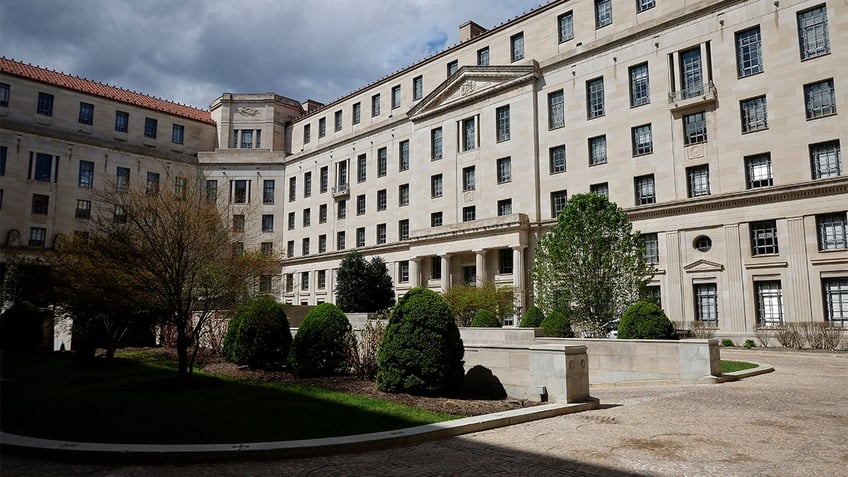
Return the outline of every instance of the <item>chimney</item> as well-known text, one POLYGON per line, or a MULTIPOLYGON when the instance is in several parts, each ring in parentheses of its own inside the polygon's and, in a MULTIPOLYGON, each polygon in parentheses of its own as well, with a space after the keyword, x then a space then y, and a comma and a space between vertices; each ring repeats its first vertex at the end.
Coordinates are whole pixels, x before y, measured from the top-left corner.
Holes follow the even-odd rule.
POLYGON ((472 21, 468 21, 460 25, 460 42, 465 42, 478 36, 483 33, 487 32, 487 29, 472 21))

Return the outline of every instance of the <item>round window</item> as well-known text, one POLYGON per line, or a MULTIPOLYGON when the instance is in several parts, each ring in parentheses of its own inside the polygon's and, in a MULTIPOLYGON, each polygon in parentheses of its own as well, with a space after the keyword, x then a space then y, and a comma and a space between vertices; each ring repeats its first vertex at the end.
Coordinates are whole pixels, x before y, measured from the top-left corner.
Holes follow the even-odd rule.
POLYGON ((696 237, 693 243, 694 248, 701 252, 706 252, 710 250, 712 245, 711 239, 707 236, 703 235, 696 237))

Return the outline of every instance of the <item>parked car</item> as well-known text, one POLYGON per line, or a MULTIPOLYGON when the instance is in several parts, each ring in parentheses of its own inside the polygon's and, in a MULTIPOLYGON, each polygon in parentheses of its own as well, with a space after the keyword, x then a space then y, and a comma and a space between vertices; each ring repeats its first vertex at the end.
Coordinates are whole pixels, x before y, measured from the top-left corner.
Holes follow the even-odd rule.
POLYGON ((613 339, 617 339, 618 333, 618 329, 620 321, 618 318, 605 324, 603 329, 606 334, 607 338, 613 339))

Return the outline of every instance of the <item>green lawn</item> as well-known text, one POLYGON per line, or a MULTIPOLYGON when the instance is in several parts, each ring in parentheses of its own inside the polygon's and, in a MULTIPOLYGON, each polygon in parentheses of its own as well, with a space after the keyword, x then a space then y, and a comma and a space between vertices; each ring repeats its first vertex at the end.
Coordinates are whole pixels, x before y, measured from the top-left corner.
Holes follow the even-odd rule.
POLYGON ((201 374, 194 376, 191 387, 180 387, 175 384, 175 363, 164 357, 140 353, 119 354, 114 365, 85 369, 75 368, 70 354, 51 354, 16 356, 3 355, 0 370, 3 379, 0 406, 0 426, 3 431, 37 437, 93 442, 149 443, 155 444, 256 442, 315 438, 376 432, 453 419, 458 416, 435 413, 374 399, 306 386, 272 383, 261 383, 201 374))
POLYGON ((727 373, 749 369, 758 367, 758 365, 754 363, 746 362, 742 361, 720 360, 722 373, 727 373))

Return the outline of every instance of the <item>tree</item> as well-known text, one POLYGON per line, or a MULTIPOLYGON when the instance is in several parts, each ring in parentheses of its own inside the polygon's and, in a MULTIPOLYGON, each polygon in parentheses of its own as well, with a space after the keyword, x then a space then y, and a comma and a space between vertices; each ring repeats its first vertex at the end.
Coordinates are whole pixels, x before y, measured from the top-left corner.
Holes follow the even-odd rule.
POLYGON ((514 314, 514 292, 512 286, 505 286, 497 287, 493 281, 486 281, 479 287, 467 284, 458 284, 453 286, 445 292, 444 297, 458 326, 463 327, 470 326, 473 319, 477 312, 481 310, 487 310, 493 312, 502 323, 505 317, 514 314))
POLYGON ((376 312, 390 308, 395 304, 393 283, 384 260, 378 256, 372 258, 369 263, 359 252, 353 251, 345 256, 340 265, 337 273, 336 292, 336 305, 346 313, 367 312, 376 312))
POLYGON ((260 275, 276 271, 274 257, 256 252, 243 252, 244 235, 221 219, 231 215, 232 211, 219 209, 218 204, 203 197, 202 177, 198 176, 193 179, 175 177, 170 186, 153 192, 127 187, 107 187, 91 194, 98 205, 89 238, 96 244, 108 243, 98 258, 102 266, 111 268, 127 281, 126 286, 135 294, 150 297, 150 307, 161 311, 163 327, 175 330, 178 360, 178 378, 185 379, 191 375, 206 321, 215 311, 230 308, 250 294, 249 283, 260 275))
POLYGON ((632 231, 632 226, 623 210, 601 194, 579 194, 572 197, 552 228, 539 242, 532 273, 536 289, 536 301, 545 312, 560 310, 572 317, 581 330, 591 336, 602 336, 604 324, 620 317, 624 311, 644 294, 646 284, 653 275, 653 270, 645 259, 644 248, 639 233, 632 231))
POLYGON ((287 361, 292 341, 292 337, 288 320, 283 308, 274 298, 264 296, 247 301, 239 306, 229 321, 226 334, 223 342, 222 353, 225 358, 238 364, 261 369, 272 369, 284 365, 287 361))

